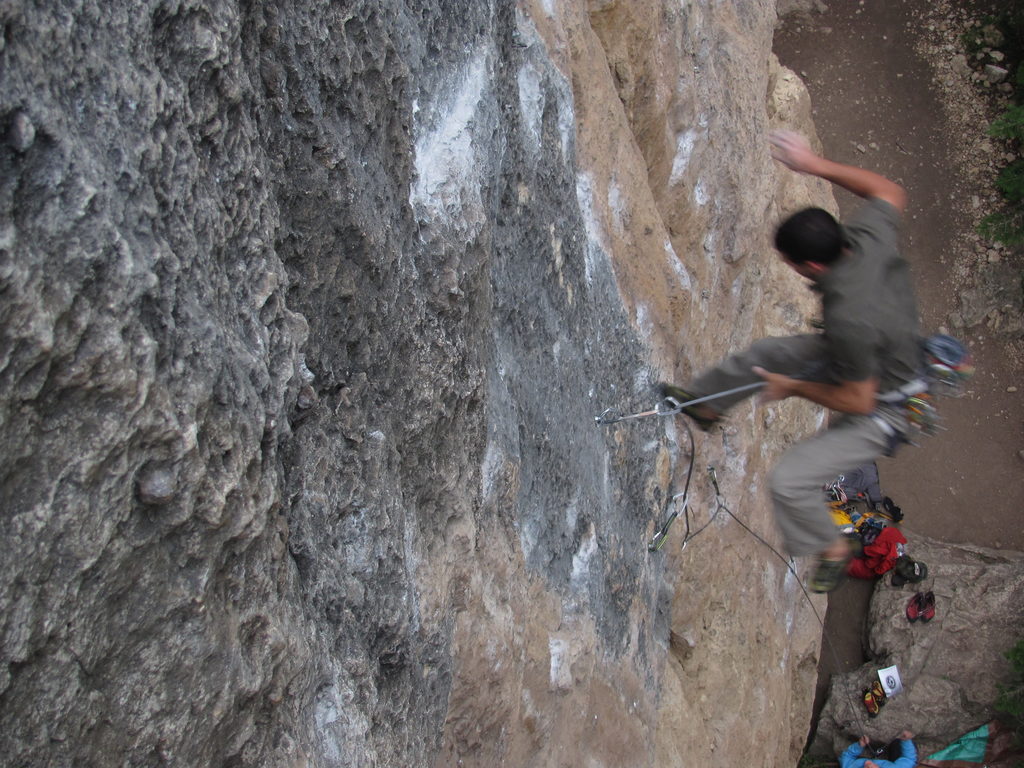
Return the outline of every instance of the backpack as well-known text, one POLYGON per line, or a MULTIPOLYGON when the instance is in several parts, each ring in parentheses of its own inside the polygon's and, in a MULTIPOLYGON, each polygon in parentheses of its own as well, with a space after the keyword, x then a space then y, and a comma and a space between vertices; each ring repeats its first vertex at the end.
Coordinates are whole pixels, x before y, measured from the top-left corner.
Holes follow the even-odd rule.
POLYGON ((894 762, 902 756, 902 747, 899 739, 894 739, 887 744, 885 743, 872 740, 865 749, 866 757, 873 760, 878 760, 880 759, 894 762))

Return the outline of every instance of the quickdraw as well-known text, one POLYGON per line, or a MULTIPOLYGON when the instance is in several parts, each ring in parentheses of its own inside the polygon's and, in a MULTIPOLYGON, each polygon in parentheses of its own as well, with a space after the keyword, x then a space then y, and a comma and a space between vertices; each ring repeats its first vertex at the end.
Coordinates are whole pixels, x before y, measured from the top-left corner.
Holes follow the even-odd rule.
POLYGON ((751 384, 745 385, 683 402, 679 402, 673 398, 667 397, 658 403, 654 409, 631 414, 623 415, 617 410, 613 408, 608 408, 595 418, 596 424, 602 426, 610 425, 623 421, 643 418, 650 416, 669 416, 678 414, 685 408, 730 395, 755 389, 765 386, 766 382, 760 381, 751 384))
MULTIPOLYGON (((669 530, 672 524, 679 514, 679 510, 674 509, 659 530, 653 536, 648 545, 648 550, 652 552, 659 551, 667 539, 669 530)), ((682 511, 686 513, 688 500, 684 498, 681 505, 682 511)))
MULTIPOLYGON (((682 496, 683 500, 679 506, 671 512, 665 522, 653 536, 650 541, 648 547, 649 551, 654 552, 660 550, 667 539, 669 530, 676 518, 682 513, 686 524, 681 550, 685 549, 690 540, 703 531, 716 518, 721 505, 721 495, 714 466, 709 465, 707 469, 710 480, 714 488, 718 506, 709 520, 696 531, 691 531, 688 504, 688 490, 689 482, 687 482, 687 490, 670 498, 669 503, 673 503, 682 496)), ((692 472, 692 461, 688 471, 692 472)))

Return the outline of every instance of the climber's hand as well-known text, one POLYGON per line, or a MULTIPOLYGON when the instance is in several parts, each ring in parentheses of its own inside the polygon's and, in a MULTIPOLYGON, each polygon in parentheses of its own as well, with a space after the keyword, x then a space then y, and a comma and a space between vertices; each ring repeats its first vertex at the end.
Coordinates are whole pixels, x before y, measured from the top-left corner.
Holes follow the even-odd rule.
POLYGON ((789 397, 794 394, 793 387, 795 380, 781 374, 772 373, 760 367, 756 366, 752 368, 753 372, 762 378, 766 383, 765 387, 761 390, 760 400, 765 403, 781 400, 789 397))
POLYGON ((777 131, 770 134, 769 139, 771 146, 772 157, 796 172, 810 172, 813 165, 819 158, 812 150, 806 138, 800 134, 792 131, 777 131))

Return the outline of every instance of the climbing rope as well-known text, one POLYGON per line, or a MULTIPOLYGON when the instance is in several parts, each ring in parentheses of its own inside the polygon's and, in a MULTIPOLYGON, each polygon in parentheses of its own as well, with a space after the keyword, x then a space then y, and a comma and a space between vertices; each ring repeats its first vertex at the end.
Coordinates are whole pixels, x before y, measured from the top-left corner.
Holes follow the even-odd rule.
MULTIPOLYGON (((777 557, 794 577, 821 629, 823 639, 831 654, 836 671, 843 669, 839 655, 826 629, 823 617, 819 613, 794 566, 794 559, 786 557, 734 513, 725 503, 718 481, 716 468, 708 464, 707 473, 715 493, 716 508, 707 521, 696 530, 692 530, 688 498, 695 462, 695 447, 693 434, 689 424, 684 423, 690 450, 683 491, 668 497, 664 509, 675 507, 652 538, 648 546, 649 551, 659 551, 667 540, 669 528, 681 513, 685 526, 680 552, 698 535, 710 526, 723 511, 749 534, 777 557)), ((849 690, 844 697, 846 704, 852 704, 853 719, 860 726, 867 725, 867 713, 849 690)))
MULTIPOLYGON (((688 425, 684 425, 689 441, 689 463, 687 468, 685 485, 682 492, 668 497, 663 512, 672 506, 672 512, 666 517, 665 521, 652 538, 648 546, 649 551, 659 551, 667 539, 669 529, 680 513, 675 507, 679 506, 684 516, 686 527, 684 542, 689 538, 690 532, 688 504, 688 496, 692 475, 695 457, 695 444, 692 432, 688 425), (681 498, 681 505, 676 503, 681 498)), ((673 481, 675 475, 673 470, 673 481)))
MULTIPOLYGON (((821 629, 822 637, 832 656, 836 672, 842 669, 839 655, 826 629, 824 620, 815 607, 810 595, 795 568, 793 559, 785 556, 735 514, 724 502, 714 466, 708 465, 708 475, 715 492, 716 508, 705 523, 694 531, 691 527, 689 493, 695 462, 694 438, 689 424, 684 424, 689 442, 689 458, 683 491, 667 497, 663 512, 668 512, 664 522, 651 538, 647 548, 652 552, 661 550, 667 540, 670 526, 682 514, 685 526, 680 552, 684 550, 690 541, 711 525, 722 510, 754 538, 780 559, 795 579, 821 629)), ((685 408, 730 395, 763 387, 766 382, 756 382, 680 403, 671 397, 662 400, 651 410, 625 415, 610 407, 594 418, 597 424, 603 426, 650 416, 670 416, 678 414, 685 408)), ((907 398, 911 408, 911 422, 927 435, 939 429, 934 410, 924 395, 907 398)), ((867 724, 867 712, 853 696, 852 691, 847 691, 843 698, 850 704, 853 714, 852 719, 859 727, 867 724)))
MULTIPOLYGON (((822 637, 831 654, 834 667, 837 672, 843 668, 837 651, 828 634, 823 618, 818 612, 807 589, 804 585, 795 569, 793 558, 787 558, 783 555, 728 508, 722 500, 715 483, 717 507, 724 511, 755 539, 766 547, 785 564, 789 572, 793 575, 821 629, 822 637)), ((844 696, 845 703, 852 704, 853 718, 860 726, 866 726, 868 717, 867 713, 857 700, 853 697, 852 692, 848 690, 844 696)), ((863 727, 859 730, 863 734, 863 727)))

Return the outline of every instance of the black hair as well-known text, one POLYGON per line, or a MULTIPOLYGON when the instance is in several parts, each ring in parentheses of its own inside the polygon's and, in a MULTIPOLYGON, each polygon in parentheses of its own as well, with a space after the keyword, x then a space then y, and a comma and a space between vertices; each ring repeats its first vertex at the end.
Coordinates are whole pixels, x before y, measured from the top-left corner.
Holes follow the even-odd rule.
POLYGON ((814 262, 825 265, 830 264, 839 258, 843 245, 843 234, 840 225, 831 214, 820 208, 811 207, 800 211, 792 215, 780 224, 775 234, 775 247, 790 261, 794 263, 814 262))

